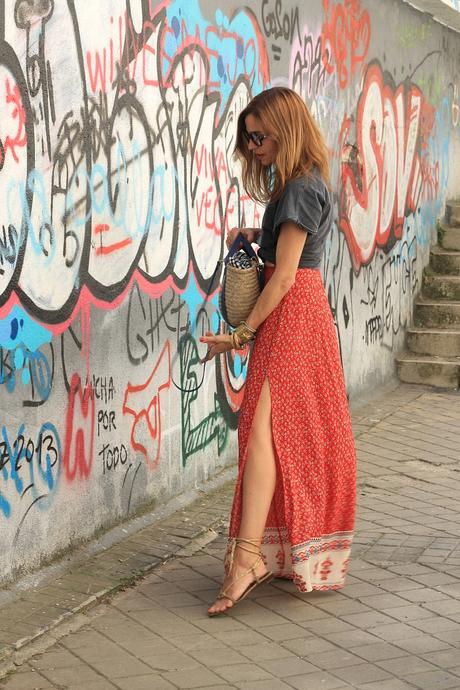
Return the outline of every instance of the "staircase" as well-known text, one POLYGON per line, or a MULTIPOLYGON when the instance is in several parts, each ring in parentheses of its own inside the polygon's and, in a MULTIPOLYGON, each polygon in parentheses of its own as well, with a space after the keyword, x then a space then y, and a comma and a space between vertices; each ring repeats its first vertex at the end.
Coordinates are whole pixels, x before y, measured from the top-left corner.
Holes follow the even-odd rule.
POLYGON ((440 246, 433 247, 430 254, 430 264, 424 275, 422 293, 415 303, 414 316, 414 326, 407 330, 407 346, 409 351, 396 358, 397 369, 400 380, 409 383, 420 383, 445 388, 456 389, 460 388, 460 202, 447 203, 446 212, 447 226, 439 232, 440 246))

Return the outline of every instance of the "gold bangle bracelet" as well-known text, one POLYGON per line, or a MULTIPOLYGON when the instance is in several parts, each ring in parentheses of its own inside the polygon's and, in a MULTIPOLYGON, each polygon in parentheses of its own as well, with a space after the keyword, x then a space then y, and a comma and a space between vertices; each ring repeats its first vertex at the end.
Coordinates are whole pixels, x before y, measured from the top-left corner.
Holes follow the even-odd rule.
POLYGON ((243 321, 234 329, 233 333, 242 347, 245 344, 254 339, 255 335, 254 329, 249 328, 243 321))
POLYGON ((257 331, 248 325, 246 321, 242 321, 241 324, 242 325, 244 325, 247 330, 255 336, 257 331))
POLYGON ((231 338, 233 349, 239 350, 243 349, 244 345, 240 341, 234 330, 231 334, 231 338))

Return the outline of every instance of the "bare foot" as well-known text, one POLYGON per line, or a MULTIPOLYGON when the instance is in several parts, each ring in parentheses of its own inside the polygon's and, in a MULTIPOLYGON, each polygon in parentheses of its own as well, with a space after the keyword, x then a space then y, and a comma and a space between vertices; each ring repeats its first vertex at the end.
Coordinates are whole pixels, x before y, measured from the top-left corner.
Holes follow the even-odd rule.
MULTIPOLYGON (((255 574, 258 578, 262 578, 268 571, 262 559, 256 554, 247 553, 236 547, 233 566, 225 578, 221 589, 237 601, 243 593, 255 580, 255 574), (249 569, 255 566, 255 572, 249 569), (246 573, 243 577, 243 573, 246 573)), ((224 612, 235 605, 228 597, 217 598, 208 610, 208 614, 213 615, 224 612)))

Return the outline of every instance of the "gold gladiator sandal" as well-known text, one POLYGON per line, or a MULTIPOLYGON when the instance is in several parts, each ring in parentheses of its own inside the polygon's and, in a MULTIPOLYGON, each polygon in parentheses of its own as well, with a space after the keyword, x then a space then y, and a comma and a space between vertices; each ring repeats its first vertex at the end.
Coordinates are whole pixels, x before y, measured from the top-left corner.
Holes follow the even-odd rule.
MULTIPOLYGON (((237 547, 249 553, 254 554, 257 558, 251 567, 246 570, 240 575, 232 579, 230 583, 225 589, 221 589, 216 600, 227 598, 232 602, 232 606, 227 608, 234 608, 235 605, 247 597, 247 595, 259 585, 265 582, 270 582, 273 578, 273 574, 269 571, 261 577, 257 577, 256 569, 263 561, 260 549, 260 540, 251 540, 239 538, 235 538, 230 550, 225 559, 225 572, 230 574, 234 561, 235 551, 237 547), (252 571, 254 579, 236 600, 228 594, 228 590, 252 571), (256 547, 256 551, 243 545, 246 544, 256 547)), ((209 616, 221 615, 226 610, 209 613, 209 616)))

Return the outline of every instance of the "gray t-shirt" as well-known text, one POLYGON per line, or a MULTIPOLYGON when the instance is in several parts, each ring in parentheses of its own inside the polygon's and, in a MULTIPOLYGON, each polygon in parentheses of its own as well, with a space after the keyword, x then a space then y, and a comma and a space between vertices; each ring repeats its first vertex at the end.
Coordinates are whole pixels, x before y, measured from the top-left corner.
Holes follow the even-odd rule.
POLYGON ((326 238, 331 228, 332 220, 332 205, 329 190, 318 171, 315 167, 310 174, 294 179, 288 182, 280 197, 267 205, 262 222, 262 232, 259 241, 260 248, 259 253, 262 260, 276 264, 276 248, 281 224, 288 221, 292 221, 307 232, 306 241, 299 262, 299 268, 319 268, 326 238))

